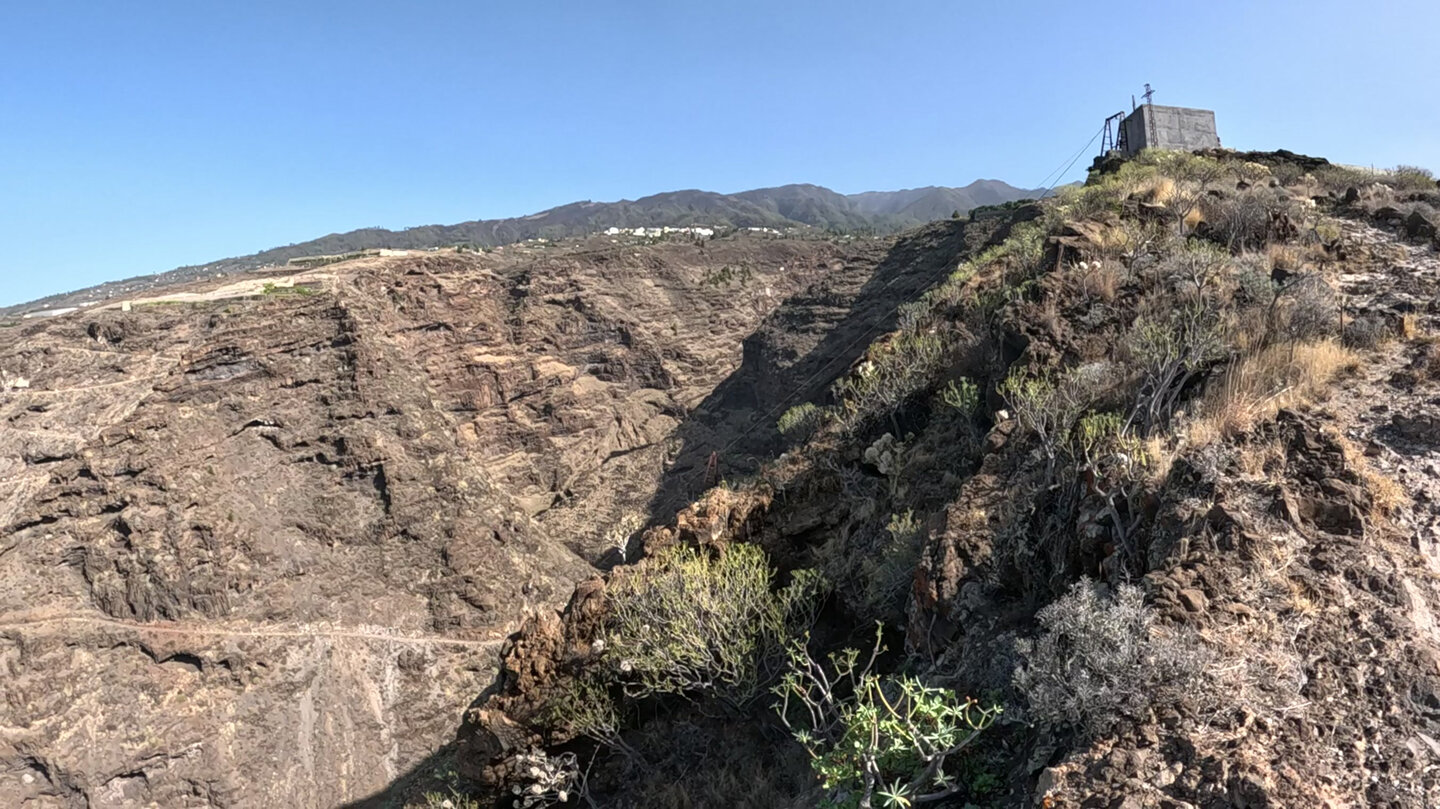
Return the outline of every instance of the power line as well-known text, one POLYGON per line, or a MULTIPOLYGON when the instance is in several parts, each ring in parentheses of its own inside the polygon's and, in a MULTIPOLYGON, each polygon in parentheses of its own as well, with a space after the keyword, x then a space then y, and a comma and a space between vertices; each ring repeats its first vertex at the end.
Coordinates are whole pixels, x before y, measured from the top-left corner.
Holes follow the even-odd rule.
POLYGON ((1104 132, 1105 128, 1103 125, 1090 139, 1070 160, 1057 174, 1053 171, 1051 175, 1047 175, 1046 180, 1050 180, 1053 176, 1053 180, 1038 199, 1045 199, 1048 195, 1070 169, 1080 158, 1084 154, 1088 151, 1095 141, 1104 132))

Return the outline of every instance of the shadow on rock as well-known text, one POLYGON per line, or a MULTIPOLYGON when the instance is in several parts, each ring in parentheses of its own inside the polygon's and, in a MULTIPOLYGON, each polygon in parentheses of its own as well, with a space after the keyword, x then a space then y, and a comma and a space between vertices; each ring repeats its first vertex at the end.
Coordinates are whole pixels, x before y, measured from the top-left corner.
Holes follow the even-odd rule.
POLYGON ((914 299, 952 272, 964 256, 1004 235, 1013 219, 984 219, 938 221, 901 236, 876 264, 858 261, 847 264, 781 304, 744 343, 741 365, 692 412, 676 433, 682 450, 668 467, 650 506, 650 524, 662 524, 707 488, 726 479, 751 474, 784 449, 776 422, 786 409, 805 402, 826 402, 830 383, 857 361, 876 337, 897 327, 897 306, 914 299))

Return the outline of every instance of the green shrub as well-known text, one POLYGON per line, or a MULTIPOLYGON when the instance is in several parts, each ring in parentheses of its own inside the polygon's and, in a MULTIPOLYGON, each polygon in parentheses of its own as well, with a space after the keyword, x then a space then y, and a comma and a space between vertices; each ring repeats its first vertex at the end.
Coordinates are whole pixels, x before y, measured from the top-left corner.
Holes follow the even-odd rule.
POLYGON ((1435 190, 1437 186, 1434 174, 1428 169, 1416 166, 1400 165, 1389 171, 1385 181, 1394 187, 1401 190, 1435 190))
POLYGON ((1013 681, 1027 701, 1031 718, 1047 728, 1074 730, 1089 738, 1110 732, 1122 720, 1143 720, 1153 707, 1193 705, 1210 697, 1206 670, 1213 655, 1193 637, 1159 634, 1138 586, 1120 585, 1113 599, 1102 596, 1098 586, 1086 580, 1076 583, 1068 593, 1036 614, 1042 630, 1037 639, 1018 643, 1021 662, 1013 681))
POLYGON ((763 550, 753 545, 733 544, 717 554, 681 547, 667 550, 613 580, 607 593, 611 611, 604 652, 624 693, 631 698, 712 691, 740 704, 748 701, 767 686, 766 678, 791 635, 809 626, 820 583, 816 574, 801 570, 789 586, 772 593, 770 569, 763 550))
POLYGON ((777 423, 778 431, 790 438, 803 441, 813 435, 822 425, 826 415, 826 411, 812 403, 806 402, 791 408, 781 415, 777 423))
POLYGON ((948 689, 930 687, 913 676, 886 677, 874 672, 881 649, 877 632, 876 646, 863 665, 858 650, 850 649, 830 656, 827 665, 815 660, 802 643, 790 648, 790 670, 775 691, 781 699, 776 712, 808 752, 825 791, 822 807, 881 807, 903 807, 946 800, 967 790, 966 780, 946 765, 965 752, 1000 713, 999 706, 983 707, 973 699, 962 699, 948 689))
POLYGON ((860 564, 862 612, 865 617, 894 623, 903 617, 924 537, 923 526, 914 516, 913 511, 892 515, 886 527, 887 540, 875 552, 862 557, 860 564))
POLYGON ((1058 382, 1050 375, 1028 376, 1023 369, 1016 369, 1000 385, 999 392, 1013 410, 1022 428, 1037 436, 1052 473, 1059 452, 1076 421, 1085 408, 1088 397, 1072 374, 1058 382))
POLYGON ((902 404, 933 385, 936 377, 943 371, 955 346, 953 333, 915 333, 899 332, 886 341, 872 345, 865 361, 853 372, 837 381, 832 389, 841 406, 841 418, 847 429, 857 429, 877 417, 892 415, 902 404))
POLYGON ((946 405, 958 411, 968 418, 978 412, 980 405, 980 395, 979 388, 973 380, 962 376, 957 380, 951 380, 940 392, 940 400, 946 405))
POLYGON ((1350 187, 1363 188, 1380 180, 1381 176, 1376 172, 1357 167, 1334 164, 1317 168, 1312 174, 1322 186, 1332 191, 1341 192, 1350 187))
POLYGON ((272 282, 264 282, 262 289, 262 294, 268 296, 286 296, 307 297, 318 294, 318 290, 304 285, 280 286, 272 282))
POLYGON ((1190 380, 1211 362, 1223 356, 1226 349, 1225 333, 1217 314, 1203 305, 1193 304, 1172 309, 1164 316, 1141 316, 1133 325, 1127 343, 1142 376, 1130 422, 1142 437, 1167 424, 1190 380))

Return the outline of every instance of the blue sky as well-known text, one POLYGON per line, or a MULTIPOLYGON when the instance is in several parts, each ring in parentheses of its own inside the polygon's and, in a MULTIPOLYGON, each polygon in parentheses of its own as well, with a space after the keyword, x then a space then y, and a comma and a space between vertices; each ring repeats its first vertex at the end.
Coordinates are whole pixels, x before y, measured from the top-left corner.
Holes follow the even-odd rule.
POLYGON ((1158 103, 1214 108, 1223 144, 1237 148, 1286 148, 1355 164, 1440 166, 1440 95, 1433 78, 1440 2, 1105 2, 746 2, 311 2, 0 0, 0 304, 374 225, 394 228, 523 214, 580 199, 611 200, 682 188, 730 191, 808 181, 846 192, 994 179, 1036 186, 1150 81, 1158 103))

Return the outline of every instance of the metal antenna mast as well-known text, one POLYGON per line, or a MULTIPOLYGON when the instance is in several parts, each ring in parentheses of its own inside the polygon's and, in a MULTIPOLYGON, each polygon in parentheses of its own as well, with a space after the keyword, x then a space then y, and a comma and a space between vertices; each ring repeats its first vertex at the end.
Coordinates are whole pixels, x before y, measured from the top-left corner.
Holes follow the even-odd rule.
MULTIPOLYGON (((1148 126, 1147 147, 1156 148, 1158 137, 1156 118, 1153 108, 1147 112, 1148 126)), ((1142 96, 1144 98, 1146 106, 1153 106, 1153 91, 1149 83, 1144 83, 1145 91, 1142 96)))

